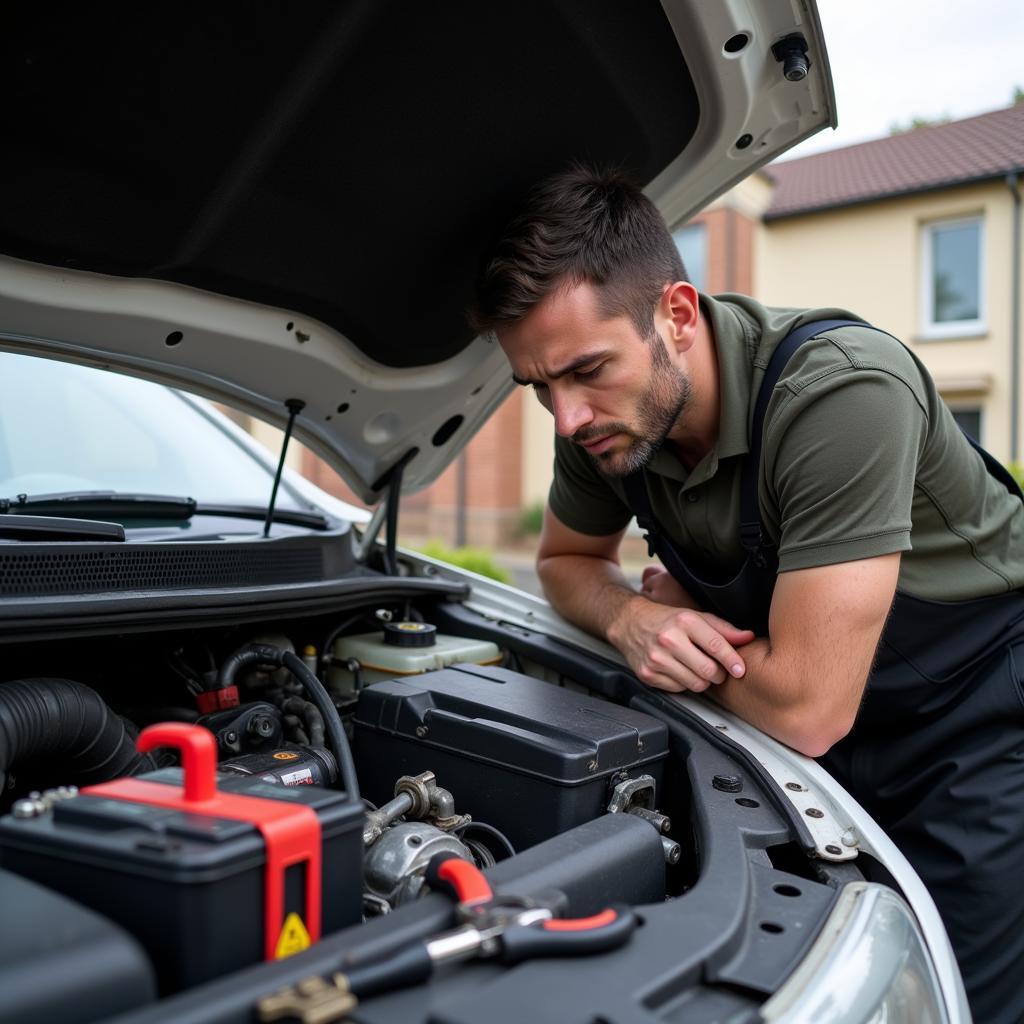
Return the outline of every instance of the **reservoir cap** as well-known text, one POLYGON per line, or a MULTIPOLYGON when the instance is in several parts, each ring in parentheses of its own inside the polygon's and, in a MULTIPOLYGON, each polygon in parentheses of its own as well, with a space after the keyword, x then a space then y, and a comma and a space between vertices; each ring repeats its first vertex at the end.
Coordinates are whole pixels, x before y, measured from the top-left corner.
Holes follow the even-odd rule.
POLYGON ((400 647, 427 647, 434 646, 436 642, 436 627, 431 624, 413 621, 389 622, 384 627, 383 639, 385 644, 400 647))

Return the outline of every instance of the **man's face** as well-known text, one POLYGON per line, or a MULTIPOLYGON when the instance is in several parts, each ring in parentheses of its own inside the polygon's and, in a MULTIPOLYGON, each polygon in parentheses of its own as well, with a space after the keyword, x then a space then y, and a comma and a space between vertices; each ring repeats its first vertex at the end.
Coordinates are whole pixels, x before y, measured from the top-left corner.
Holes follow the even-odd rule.
POLYGON ((499 341, 511 364, 516 382, 533 386, 541 403, 554 415, 556 433, 582 446, 607 476, 624 476, 644 466, 678 423, 691 396, 690 382, 659 334, 647 340, 641 337, 631 319, 624 315, 603 320, 593 285, 584 284, 552 293, 522 320, 497 331, 499 341))

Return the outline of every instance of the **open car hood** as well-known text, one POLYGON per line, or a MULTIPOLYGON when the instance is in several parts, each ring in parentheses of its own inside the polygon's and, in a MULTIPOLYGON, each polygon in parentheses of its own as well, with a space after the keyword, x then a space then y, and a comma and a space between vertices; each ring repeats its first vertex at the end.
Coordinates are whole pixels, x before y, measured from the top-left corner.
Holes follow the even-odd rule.
POLYGON ((412 450, 402 489, 413 492, 433 481, 508 393, 511 373, 493 339, 473 336, 465 318, 481 253, 533 182, 576 158, 624 167, 641 180, 670 223, 678 223, 782 151, 836 120, 829 71, 815 7, 781 0, 702 5, 699 0, 410 4, 323 2, 275 13, 240 4, 207 5, 198 21, 184 7, 63 8, 58 21, 46 8, 23 5, 9 14, 0 46, 3 205, 0 209, 0 346, 108 367, 194 391, 282 426, 289 398, 303 401, 294 435, 334 466, 366 502, 375 501, 395 464, 412 450), (771 46, 792 33, 806 39, 811 71, 802 81, 787 81, 771 46))

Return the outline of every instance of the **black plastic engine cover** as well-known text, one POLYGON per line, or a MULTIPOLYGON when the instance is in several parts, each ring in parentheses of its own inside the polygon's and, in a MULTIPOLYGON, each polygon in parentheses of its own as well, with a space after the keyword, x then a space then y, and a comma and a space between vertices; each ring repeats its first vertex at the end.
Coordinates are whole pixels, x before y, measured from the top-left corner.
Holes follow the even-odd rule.
POLYGON ((355 716, 355 755, 362 793, 379 804, 393 797, 392 787, 399 776, 434 771, 440 784, 454 793, 457 810, 499 827, 519 850, 597 817, 606 810, 611 788, 618 779, 647 772, 659 785, 668 748, 667 727, 656 718, 503 669, 472 665, 461 666, 371 685, 360 696, 355 716))
POLYGON ((8 927, 0 931, 0 1024, 88 1024, 150 1003, 155 999, 156 988, 152 967, 137 942, 113 922, 51 890, 8 871, 0 870, 0 897, 8 927))

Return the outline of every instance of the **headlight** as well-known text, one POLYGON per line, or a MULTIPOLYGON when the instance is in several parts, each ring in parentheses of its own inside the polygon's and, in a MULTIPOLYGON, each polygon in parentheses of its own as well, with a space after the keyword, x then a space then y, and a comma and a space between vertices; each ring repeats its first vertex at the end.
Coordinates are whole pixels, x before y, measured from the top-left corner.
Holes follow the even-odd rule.
POLYGON ((859 881, 846 886, 807 957, 779 991, 761 1009, 763 1019, 774 1024, 936 1024, 948 1024, 949 1020, 935 969, 916 920, 903 900, 887 887, 859 881))

